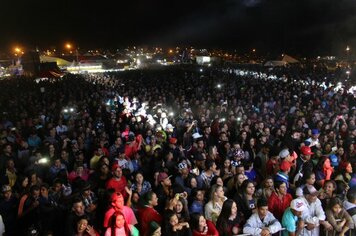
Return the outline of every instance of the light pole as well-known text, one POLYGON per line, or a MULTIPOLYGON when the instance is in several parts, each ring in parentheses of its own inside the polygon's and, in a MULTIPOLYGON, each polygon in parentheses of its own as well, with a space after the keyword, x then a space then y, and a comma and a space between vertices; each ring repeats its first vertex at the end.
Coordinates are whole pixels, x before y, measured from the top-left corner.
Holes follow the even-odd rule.
MULTIPOLYGON (((76 54, 76 59, 78 70, 78 74, 80 71, 79 55, 78 49, 76 46, 75 50, 76 54)), ((73 48, 72 44, 68 43, 67 42, 65 46, 69 51, 71 55, 72 53, 72 48, 73 48)))

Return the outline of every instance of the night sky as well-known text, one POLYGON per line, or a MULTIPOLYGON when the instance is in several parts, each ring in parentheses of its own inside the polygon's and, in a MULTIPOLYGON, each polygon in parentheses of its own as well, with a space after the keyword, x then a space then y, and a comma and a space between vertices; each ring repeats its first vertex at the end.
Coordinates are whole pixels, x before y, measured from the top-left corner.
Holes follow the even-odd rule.
POLYGON ((295 55, 330 54, 340 54, 345 50, 346 45, 350 45, 351 49, 356 49, 356 0, 204 0, 164 0, 143 0, 115 1, 97 0, 93 2, 78 0, 45 1, 39 0, 4 0, 0 6, 0 49, 6 50, 16 43, 30 47, 37 46, 41 48, 52 46, 59 47, 67 41, 73 42, 82 48, 96 47, 101 48, 120 48, 132 45, 157 46, 184 46, 191 45, 197 47, 235 49, 239 52, 248 51, 255 47, 258 52, 287 52, 295 55))

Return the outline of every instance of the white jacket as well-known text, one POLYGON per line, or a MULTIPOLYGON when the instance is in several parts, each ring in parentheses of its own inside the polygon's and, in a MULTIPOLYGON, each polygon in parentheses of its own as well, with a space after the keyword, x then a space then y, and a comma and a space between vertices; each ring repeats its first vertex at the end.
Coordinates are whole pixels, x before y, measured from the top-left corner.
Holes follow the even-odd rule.
POLYGON ((307 208, 302 214, 301 218, 305 221, 303 222, 314 224, 316 227, 312 230, 307 230, 305 227, 300 235, 307 236, 319 236, 320 226, 320 221, 325 221, 326 217, 325 213, 322 207, 321 201, 317 198, 315 202, 309 204, 305 197, 301 197, 298 199, 300 199, 306 204, 307 208))
POLYGON ((259 213, 253 213, 244 226, 243 231, 243 233, 253 235, 261 235, 262 229, 263 228, 268 228, 271 234, 272 234, 276 233, 282 229, 280 222, 274 217, 272 213, 268 212, 266 216, 263 220, 263 223, 261 220, 258 214, 259 213))

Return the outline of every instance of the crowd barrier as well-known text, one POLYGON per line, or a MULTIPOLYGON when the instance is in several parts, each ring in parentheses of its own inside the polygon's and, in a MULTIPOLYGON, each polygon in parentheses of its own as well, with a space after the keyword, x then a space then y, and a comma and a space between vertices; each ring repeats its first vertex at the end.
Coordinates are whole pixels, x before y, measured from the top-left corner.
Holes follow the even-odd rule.
MULTIPOLYGON (((356 236, 356 229, 353 229, 346 232, 345 236, 356 236)), ((336 236, 338 235, 336 231, 325 231, 325 236, 336 236)), ((283 231, 287 229, 283 228, 277 233, 273 235, 275 235, 282 236, 283 231)), ((254 236, 250 234, 239 234, 237 235, 233 235, 236 236, 254 236)))

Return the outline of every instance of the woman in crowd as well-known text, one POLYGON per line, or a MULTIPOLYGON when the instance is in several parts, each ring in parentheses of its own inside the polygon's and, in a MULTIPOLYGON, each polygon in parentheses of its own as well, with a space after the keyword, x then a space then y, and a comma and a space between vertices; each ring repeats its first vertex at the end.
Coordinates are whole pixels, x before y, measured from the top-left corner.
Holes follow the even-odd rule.
POLYGON ((99 236, 100 234, 95 230, 93 226, 89 225, 89 220, 87 216, 85 215, 80 217, 79 218, 77 222, 76 221, 74 232, 75 232, 73 236, 99 236))
POLYGON ((241 187, 242 191, 241 194, 239 194, 235 195, 234 200, 239 203, 239 207, 240 211, 244 214, 245 219, 248 219, 256 209, 255 189, 255 185, 252 181, 247 179, 243 182, 241 187))
POLYGON ((177 202, 175 206, 174 207, 174 211, 176 214, 178 218, 179 222, 189 222, 190 217, 187 205, 187 201, 183 197, 179 197, 177 202))
POLYGON ((272 194, 275 190, 274 186, 273 177, 271 176, 267 176, 262 183, 262 187, 256 192, 256 196, 259 198, 262 198, 269 199, 272 194))
POLYGON ((229 236, 236 235, 242 232, 244 222, 244 218, 241 212, 239 211, 238 210, 237 205, 234 200, 229 199, 224 202, 222 210, 220 214, 216 223, 216 227, 220 233, 220 236, 229 236))
POLYGON ((138 236, 139 234, 139 232, 135 226, 131 225, 126 222, 125 217, 123 213, 119 211, 116 211, 111 217, 109 225, 105 232, 105 236, 138 236))
POLYGON ((205 206, 205 217, 206 219, 211 221, 214 223, 216 223, 222 209, 223 203, 227 198, 225 197, 223 187, 219 185, 214 185, 211 187, 210 200, 205 206))
POLYGON ((179 220, 176 214, 177 213, 175 213, 171 211, 167 211, 165 215, 165 231, 164 235, 181 236, 191 236, 192 234, 190 227, 188 222, 179 222, 179 220))
POLYGON ((149 226, 152 221, 153 221, 160 224, 162 223, 162 218, 161 214, 157 212, 154 208, 158 205, 158 200, 157 196, 154 192, 150 191, 146 193, 141 197, 142 201, 142 208, 140 208, 138 213, 139 217, 139 221, 141 229, 140 233, 144 236, 150 235, 149 234, 149 226))
POLYGON ((143 174, 142 172, 138 172, 134 175, 135 177, 135 182, 131 185, 131 189, 134 191, 136 191, 141 195, 145 194, 146 192, 151 191, 151 185, 148 181, 144 180, 143 174))
POLYGON ((321 200, 323 208, 326 209, 329 204, 329 203, 331 199, 336 197, 336 192, 335 194, 336 188, 336 182, 333 180, 330 180, 326 181, 323 188, 321 193, 319 195, 319 199, 321 200))
POLYGON ((347 231, 354 228, 354 223, 351 217, 348 213, 343 207, 342 201, 338 198, 334 198, 330 200, 326 213, 327 219, 331 225, 332 225, 334 230, 337 234, 342 236, 347 234, 346 233, 347 231))
POLYGON ((303 196, 303 192, 302 189, 306 186, 314 186, 314 185, 316 181, 316 177, 314 172, 310 171, 305 171, 307 172, 303 173, 303 177, 301 178, 300 185, 296 190, 296 195, 299 197, 303 196))
POLYGON ((191 216, 191 225, 193 236, 219 236, 219 233, 214 224, 210 221, 205 219, 204 215, 200 213, 193 213, 191 216))

